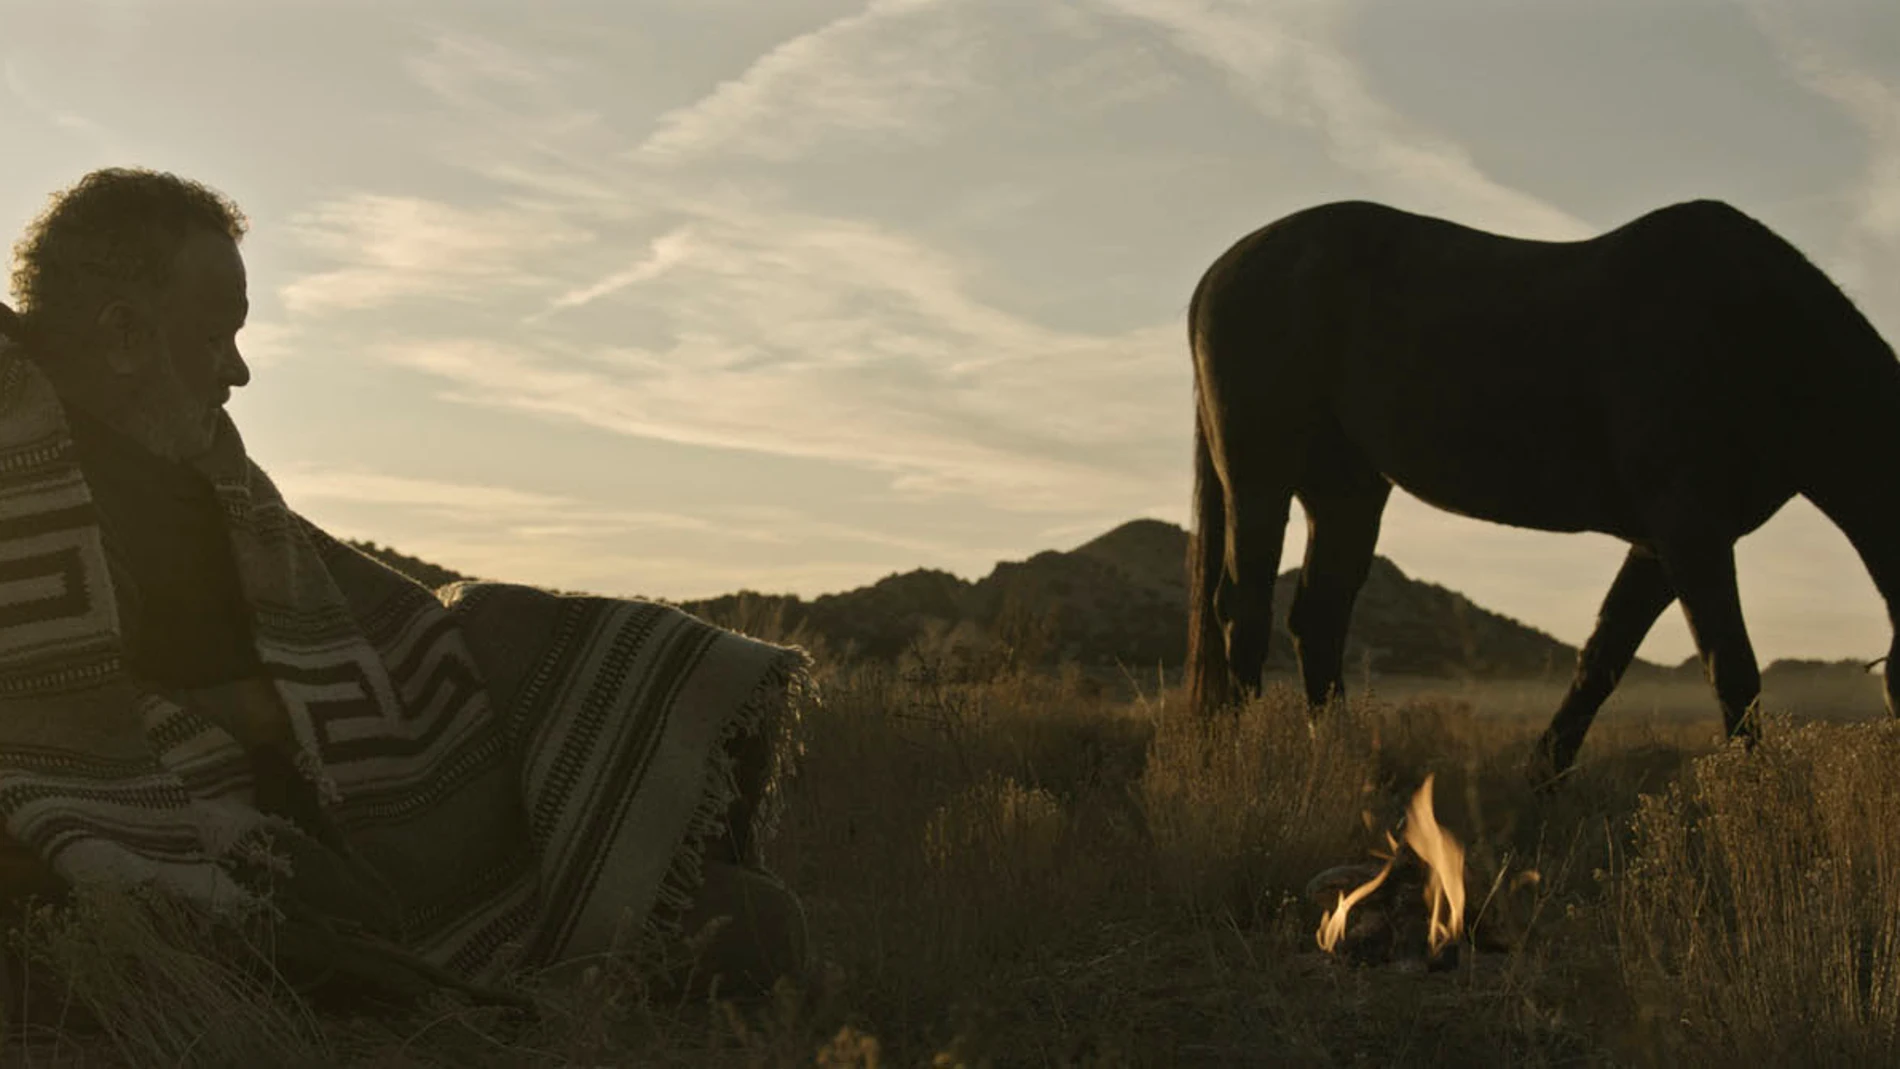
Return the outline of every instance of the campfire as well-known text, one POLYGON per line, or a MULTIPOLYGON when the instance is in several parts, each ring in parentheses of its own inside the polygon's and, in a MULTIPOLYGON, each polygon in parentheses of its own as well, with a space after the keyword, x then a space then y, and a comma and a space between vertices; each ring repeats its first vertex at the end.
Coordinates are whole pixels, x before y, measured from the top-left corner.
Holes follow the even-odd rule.
POLYGON ((1401 826, 1402 841, 1387 831, 1385 849, 1373 851, 1382 865, 1360 864, 1340 866, 1319 875, 1308 886, 1309 897, 1327 907, 1315 936, 1320 948, 1329 954, 1359 962, 1402 962, 1423 960, 1428 967, 1443 968, 1455 964, 1457 944, 1464 930, 1466 896, 1463 846, 1437 823, 1433 808, 1433 777, 1428 775, 1412 798, 1401 826))

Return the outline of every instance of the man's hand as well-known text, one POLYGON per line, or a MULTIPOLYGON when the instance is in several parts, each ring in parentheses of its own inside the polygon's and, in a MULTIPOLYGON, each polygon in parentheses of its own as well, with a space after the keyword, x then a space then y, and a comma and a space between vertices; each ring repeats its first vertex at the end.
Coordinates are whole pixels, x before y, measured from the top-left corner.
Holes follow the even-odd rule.
POLYGON ((316 791, 299 767, 300 749, 291 728, 288 713, 270 681, 258 676, 189 691, 185 694, 192 708, 222 726, 242 745, 251 763, 255 804, 260 811, 287 818, 323 846, 342 854, 350 854, 348 845, 323 811, 316 791))

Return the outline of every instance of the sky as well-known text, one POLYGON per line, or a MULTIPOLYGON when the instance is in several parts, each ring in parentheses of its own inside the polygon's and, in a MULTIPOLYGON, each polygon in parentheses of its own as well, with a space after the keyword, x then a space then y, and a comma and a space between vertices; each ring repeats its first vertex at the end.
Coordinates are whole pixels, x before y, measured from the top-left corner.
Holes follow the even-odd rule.
MULTIPOLYGON (((1776 228, 1832 275, 1890 341, 1900 339, 1900 5, 1887 0, 1487 0, 1261 0, 609 0, 515 3, 488 0, 0 0, 0 224, 10 244, 53 192, 98 166, 143 165, 198 179, 233 197, 247 213, 251 320, 239 339, 255 375, 230 406, 250 450, 296 509, 338 536, 369 539, 483 577, 612 594, 691 598, 745 589, 818 595, 921 566, 978 578, 997 562, 1073 546, 1136 516, 1187 523, 1191 484, 1191 375, 1183 313, 1198 276, 1235 239, 1283 214, 1321 202, 1362 197, 1524 238, 1585 238, 1673 200, 1720 197, 1776 228)), ((1379 548, 1403 569, 1576 644, 1585 638, 1624 550, 1608 536, 1540 534, 1452 516, 1395 493, 1379 548)), ((1737 548, 1744 605, 1761 658, 1879 656, 1890 641, 1886 613, 1846 539, 1800 499, 1737 548)), ((1641 652, 1672 663, 1694 652, 1679 611, 1669 612, 1641 652)), ((1305 535, 1296 508, 1284 561, 1297 564, 1305 535)))

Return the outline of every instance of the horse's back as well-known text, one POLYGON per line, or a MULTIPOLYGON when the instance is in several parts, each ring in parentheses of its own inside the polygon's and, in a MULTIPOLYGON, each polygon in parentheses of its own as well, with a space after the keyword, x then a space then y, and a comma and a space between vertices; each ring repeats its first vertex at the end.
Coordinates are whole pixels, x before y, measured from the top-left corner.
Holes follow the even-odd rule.
POLYGON ((1339 374, 1404 375, 1408 370, 1463 379, 1608 374, 1619 364, 1651 375, 1657 358, 1725 366, 1750 358, 1777 375, 1814 332, 1865 326, 1844 296, 1793 247, 1755 220, 1719 200, 1695 200, 1659 208, 1589 239, 1550 241, 1508 236, 1367 201, 1337 201, 1292 213, 1236 241, 1205 273, 1189 307, 1195 341, 1247 323, 1243 344, 1207 355, 1214 362, 1292 361, 1326 365, 1339 374))
POLYGON ((1573 363, 1615 329, 1615 322, 1642 302, 1640 281, 1612 269, 1617 260, 1632 261, 1647 275, 1661 266, 1617 252, 1630 244, 1633 224, 1585 241, 1552 242, 1506 236, 1372 202, 1343 200, 1294 212, 1238 240, 1207 270, 1190 306, 1191 331, 1201 373, 1208 378, 1298 383, 1300 392, 1330 394, 1356 378, 1395 385, 1414 375, 1456 379, 1477 390, 1517 388, 1508 381, 1526 374, 1549 378, 1555 366, 1573 363))
POLYGON ((1722 201, 1696 200, 1661 207, 1593 237, 1559 241, 1505 235, 1371 201, 1335 201, 1290 213, 1246 235, 1229 247, 1204 274, 1199 291, 1208 295, 1249 282, 1307 283, 1337 286, 1356 283, 1365 289, 1401 292, 1439 286, 1439 280, 1536 281, 1536 276, 1579 275, 1570 282, 1600 285, 1639 274, 1661 274, 1696 266, 1715 268, 1736 258, 1760 261, 1793 252, 1761 224, 1722 201))

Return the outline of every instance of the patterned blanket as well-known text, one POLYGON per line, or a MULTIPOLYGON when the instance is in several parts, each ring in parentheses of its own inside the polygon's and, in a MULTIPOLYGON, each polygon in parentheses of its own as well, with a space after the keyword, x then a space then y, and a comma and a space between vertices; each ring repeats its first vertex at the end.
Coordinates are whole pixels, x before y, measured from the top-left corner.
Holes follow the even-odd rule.
POLYGON ((315 784, 344 861, 285 819, 259 811, 252 764, 237 741, 184 695, 131 676, 123 663, 115 573, 57 398, 41 373, 16 351, 0 345, 0 816, 7 831, 71 883, 152 884, 217 911, 242 915, 270 907, 259 872, 342 916, 377 917, 376 927, 424 960, 475 981, 669 935, 667 916, 690 900, 704 838, 720 826, 736 790, 729 741, 761 732, 769 755, 752 835, 770 834, 809 682, 803 652, 754 641, 655 603, 556 594, 512 584, 458 583, 434 593, 334 539, 289 510, 226 418, 215 450, 198 463, 221 504, 264 671, 289 714, 302 774, 315 784))

